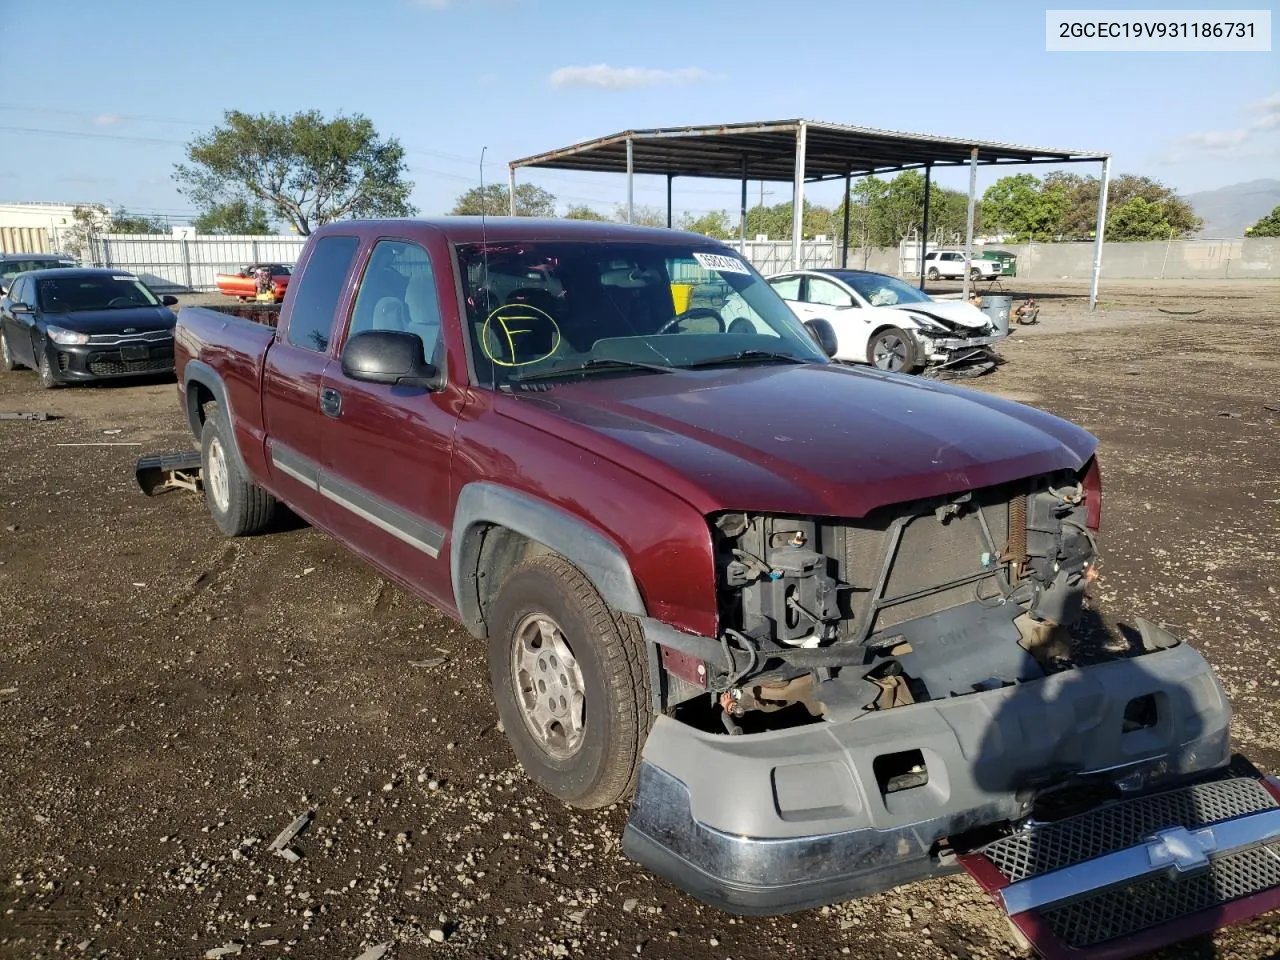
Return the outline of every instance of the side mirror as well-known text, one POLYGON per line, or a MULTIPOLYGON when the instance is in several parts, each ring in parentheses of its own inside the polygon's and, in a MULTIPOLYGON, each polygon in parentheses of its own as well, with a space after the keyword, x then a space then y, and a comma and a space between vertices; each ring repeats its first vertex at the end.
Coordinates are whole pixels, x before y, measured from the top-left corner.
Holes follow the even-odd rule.
POLYGON ((436 367, 425 360, 422 341, 417 335, 401 331, 371 330, 355 334, 344 346, 341 360, 343 374, 353 380, 396 385, 416 386, 431 390, 439 389, 443 382, 436 367))
POLYGON ((175 306, 179 302, 177 297, 172 295, 163 295, 160 299, 163 306, 175 306))
POLYGON ((10 312, 13 314, 28 314, 32 313, 32 308, 26 304, 18 302, 13 302, 10 306, 10 312))
POLYGON ((829 321, 821 318, 815 318, 804 322, 804 326, 819 346, 828 357, 833 357, 838 349, 838 341, 835 331, 829 321))

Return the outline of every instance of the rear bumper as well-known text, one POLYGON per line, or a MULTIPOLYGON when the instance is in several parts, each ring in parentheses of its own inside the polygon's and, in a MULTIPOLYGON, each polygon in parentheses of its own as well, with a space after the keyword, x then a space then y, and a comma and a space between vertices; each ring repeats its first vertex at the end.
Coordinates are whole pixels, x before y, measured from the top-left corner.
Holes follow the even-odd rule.
POLYGON ((945 841, 981 827, 1026 819, 1039 792, 1047 786, 1096 779, 1136 792, 1226 765, 1230 707, 1208 664, 1190 647, 1181 645, 1128 659, 1081 668, 1017 686, 871 713, 843 722, 825 722, 755 735, 732 736, 703 733, 669 718, 659 718, 650 734, 624 842, 626 854, 713 906, 735 913, 782 913, 882 891, 892 886, 955 869, 945 841), (927 781, 908 789, 888 790, 886 771, 915 750, 927 773, 927 781), (1155 724, 1125 733, 1125 709, 1131 698, 1153 696, 1158 714, 1155 724))
POLYGON ((64 382, 78 382, 173 373, 174 368, 173 339, 136 345, 60 345, 49 342, 44 348, 49 357, 51 369, 56 380, 64 382))

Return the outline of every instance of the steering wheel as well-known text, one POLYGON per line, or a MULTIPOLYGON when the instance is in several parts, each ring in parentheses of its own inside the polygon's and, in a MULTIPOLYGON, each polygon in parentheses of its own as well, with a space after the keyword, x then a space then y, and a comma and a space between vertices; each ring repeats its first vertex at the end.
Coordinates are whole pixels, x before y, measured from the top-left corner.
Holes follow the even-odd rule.
POLYGON ((128 306, 136 305, 136 301, 132 297, 126 296, 121 296, 108 300, 107 307, 128 306))
POLYGON ((723 318, 719 312, 711 308, 699 307, 693 307, 665 322, 657 331, 655 335, 665 334, 686 320, 702 317, 708 317, 716 321, 717 332, 724 333, 726 329, 723 318))

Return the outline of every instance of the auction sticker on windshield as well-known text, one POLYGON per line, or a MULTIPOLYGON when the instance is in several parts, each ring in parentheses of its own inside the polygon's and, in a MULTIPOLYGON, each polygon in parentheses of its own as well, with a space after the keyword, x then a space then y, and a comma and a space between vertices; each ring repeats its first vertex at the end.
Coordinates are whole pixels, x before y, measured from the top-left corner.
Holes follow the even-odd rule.
POLYGON ((705 268, 723 273, 730 273, 749 274, 750 270, 742 261, 734 257, 724 255, 693 252, 693 256, 696 261, 705 268))

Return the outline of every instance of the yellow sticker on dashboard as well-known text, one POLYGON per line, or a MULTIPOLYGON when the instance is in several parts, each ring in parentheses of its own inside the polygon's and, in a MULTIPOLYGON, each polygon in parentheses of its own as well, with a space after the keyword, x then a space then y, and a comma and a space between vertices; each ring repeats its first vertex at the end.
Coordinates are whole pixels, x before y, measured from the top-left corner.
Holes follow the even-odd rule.
POLYGON ((488 315, 480 332, 480 346, 486 357, 496 365, 506 367, 520 367, 537 363, 553 355, 561 343, 561 334, 556 321, 545 311, 526 303, 514 303, 500 306, 488 315), (522 357, 524 351, 532 351, 534 355, 522 357))

